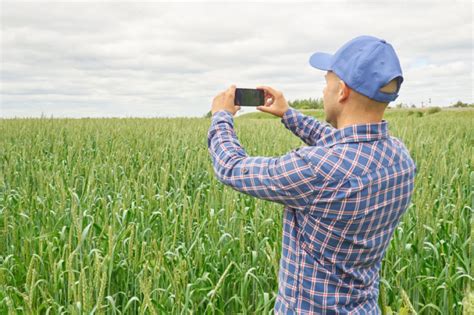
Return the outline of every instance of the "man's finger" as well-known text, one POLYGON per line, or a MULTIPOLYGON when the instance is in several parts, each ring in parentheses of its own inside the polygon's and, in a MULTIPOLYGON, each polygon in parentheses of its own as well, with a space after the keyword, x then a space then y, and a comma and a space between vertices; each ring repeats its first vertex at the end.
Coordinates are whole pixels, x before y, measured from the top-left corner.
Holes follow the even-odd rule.
POLYGON ((268 87, 264 86, 257 86, 256 89, 259 89, 264 90, 265 94, 269 93, 268 87))
POLYGON ((236 87, 234 84, 230 86, 226 91, 226 93, 231 94, 229 95, 234 95, 235 93, 236 87))
POLYGON ((268 113, 269 112, 267 107, 263 106, 257 106, 256 108, 261 111, 263 112, 267 112, 268 113))
POLYGON ((268 86, 259 86, 255 88, 259 89, 263 89, 264 90, 273 96, 275 96, 277 93, 278 92, 274 89, 268 86))

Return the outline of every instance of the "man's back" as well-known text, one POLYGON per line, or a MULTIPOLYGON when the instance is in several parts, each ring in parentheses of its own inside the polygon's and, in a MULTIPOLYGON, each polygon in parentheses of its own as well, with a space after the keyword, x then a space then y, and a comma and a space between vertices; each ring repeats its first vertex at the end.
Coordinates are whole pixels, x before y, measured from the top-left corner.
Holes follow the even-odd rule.
POLYGON ((275 307, 276 313, 328 313, 375 314, 379 312, 377 304, 380 265, 394 230, 408 206, 413 192, 416 166, 404 144, 398 139, 388 135, 388 124, 385 120, 379 123, 355 125, 338 130, 291 109, 281 118, 286 127, 311 146, 298 149, 299 154, 312 165, 319 179, 311 182, 312 194, 305 197, 311 199, 303 210, 285 206, 282 248, 279 277, 279 292, 275 307))
POLYGON ((326 85, 323 89, 323 106, 326 120, 330 125, 322 123, 315 118, 303 115, 290 107, 282 92, 267 86, 256 87, 264 90, 263 106, 256 107, 261 111, 280 117, 286 128, 302 139, 309 146, 294 150, 280 157, 249 157, 238 141, 233 128, 235 85, 215 98, 213 103, 214 113, 208 136, 208 145, 216 175, 221 182, 237 190, 256 197, 285 205, 278 294, 274 309, 276 313, 351 314, 378 314, 380 310, 377 305, 379 277, 381 262, 397 224, 409 205, 413 191, 416 166, 407 149, 400 140, 388 134, 388 122, 382 119, 388 103, 397 99, 404 78, 398 57, 392 45, 383 39, 368 35, 361 35, 350 40, 334 53, 316 52, 308 59, 312 67, 326 71, 326 85))
POLYGON ((285 126, 304 141, 308 146, 293 150, 281 157, 249 157, 240 144, 234 131, 232 114, 226 111, 219 111, 213 115, 208 135, 208 145, 215 173, 220 181, 236 190, 256 197, 285 205, 283 221, 282 253, 280 262, 278 295, 274 307, 275 313, 346 314, 378 314, 377 300, 379 279, 378 274, 383 256, 396 226, 409 204, 413 190, 416 167, 405 146, 396 138, 388 135, 388 122, 357 124, 340 129, 336 129, 290 107, 281 119, 285 126))

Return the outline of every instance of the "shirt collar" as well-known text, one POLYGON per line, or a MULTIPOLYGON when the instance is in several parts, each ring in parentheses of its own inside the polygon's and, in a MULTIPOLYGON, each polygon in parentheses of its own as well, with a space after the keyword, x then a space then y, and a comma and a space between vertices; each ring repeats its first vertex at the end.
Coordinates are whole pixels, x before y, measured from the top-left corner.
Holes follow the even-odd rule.
POLYGON ((334 131, 321 138, 320 141, 325 145, 332 145, 338 143, 361 142, 380 140, 389 137, 388 128, 388 123, 384 118, 380 122, 374 123, 369 123, 355 124, 345 127, 341 129, 334 129, 334 131))

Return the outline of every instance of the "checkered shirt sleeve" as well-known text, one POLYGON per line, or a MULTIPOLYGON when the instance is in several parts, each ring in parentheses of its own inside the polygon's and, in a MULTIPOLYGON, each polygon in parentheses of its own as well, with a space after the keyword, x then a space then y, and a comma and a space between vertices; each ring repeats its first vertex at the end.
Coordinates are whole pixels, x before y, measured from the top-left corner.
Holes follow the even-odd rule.
POLYGON ((297 209, 304 209, 310 201, 317 178, 314 173, 313 165, 306 159, 302 148, 295 149, 280 157, 249 157, 239 142, 233 127, 233 115, 225 109, 214 113, 208 135, 208 148, 211 156, 216 177, 223 183, 238 191, 262 199, 276 202, 297 209))

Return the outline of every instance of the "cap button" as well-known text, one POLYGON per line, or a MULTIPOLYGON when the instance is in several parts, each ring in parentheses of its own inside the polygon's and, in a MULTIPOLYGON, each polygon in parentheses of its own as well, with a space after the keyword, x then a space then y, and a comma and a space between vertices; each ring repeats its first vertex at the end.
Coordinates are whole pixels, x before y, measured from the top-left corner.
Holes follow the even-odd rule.
POLYGON ((387 42, 383 39, 381 39, 382 44, 383 43, 385 43, 387 42))

